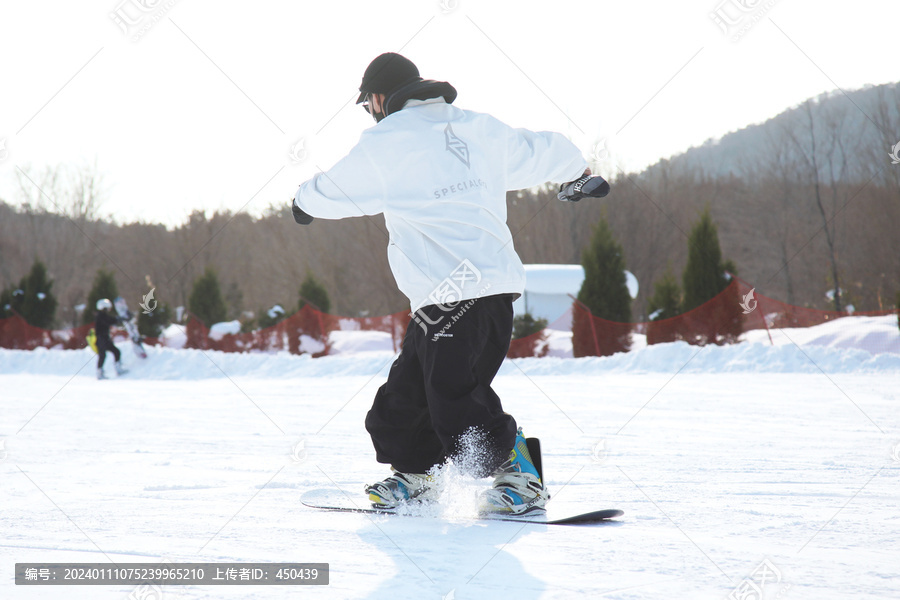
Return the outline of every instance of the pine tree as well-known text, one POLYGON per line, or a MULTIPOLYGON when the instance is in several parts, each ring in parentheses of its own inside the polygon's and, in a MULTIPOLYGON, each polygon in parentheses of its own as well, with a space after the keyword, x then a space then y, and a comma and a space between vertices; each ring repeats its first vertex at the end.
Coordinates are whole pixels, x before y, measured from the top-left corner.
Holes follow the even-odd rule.
POLYGON ((550 348, 547 339, 548 335, 544 330, 547 325, 547 320, 543 318, 535 319, 531 313, 527 312, 514 318, 513 325, 512 337, 507 354, 508 358, 542 357, 548 354, 550 348))
POLYGON ((311 273, 308 273, 299 290, 299 297, 298 310, 302 309, 307 303, 321 312, 328 313, 330 309, 330 300, 326 290, 314 277, 311 273))
POLYGON ((541 318, 535 319, 529 311, 523 314, 514 318, 513 323, 512 339, 521 339, 541 331, 546 327, 548 323, 547 319, 541 318))
POLYGON ((51 290, 53 283, 48 277, 45 265, 40 260, 36 260, 27 276, 23 278, 15 289, 5 291, 0 301, 3 307, 7 306, 19 313, 26 322, 33 326, 45 329, 52 328, 58 303, 51 290))
POLYGON ((658 281, 654 285, 654 292, 648 303, 648 309, 651 321, 657 321, 671 318, 676 316, 681 313, 681 290, 674 276, 671 271, 667 271, 665 275, 658 281))
MULTIPOLYGON (((684 292, 682 310, 686 313, 715 298, 729 286, 731 278, 725 271, 735 274, 736 268, 731 260, 723 261, 716 226, 713 222, 708 208, 706 208, 692 229, 688 241, 688 259, 682 278, 684 292)), ((721 297, 718 302, 708 306, 704 314, 691 319, 690 331, 686 332, 686 338, 689 342, 698 344, 713 343, 719 344, 736 341, 742 330, 743 319, 740 309, 740 301, 735 287, 734 292, 727 297, 721 297)))
POLYGON ((224 293, 224 297, 227 308, 227 319, 232 320, 237 320, 241 319, 243 311, 243 293, 240 287, 236 281, 232 281, 227 287, 224 293))
POLYGON ((97 271, 94 279, 91 290, 88 295, 87 302, 82 318, 85 324, 94 322, 96 315, 96 304, 98 300, 104 298, 108 299, 113 303, 118 296, 118 292, 113 271, 106 271, 102 268, 97 271))
POLYGON ((0 318, 13 317, 16 313, 21 314, 24 297, 24 290, 19 286, 13 285, 3 290, 0 294, 0 318))
POLYGON ((694 225, 689 236, 688 245, 688 260, 683 274, 684 304, 683 308, 686 313, 711 299, 724 290, 728 283, 724 273, 724 268, 716 227, 707 208, 701 213, 699 221, 694 225))
POLYGON ((226 307, 215 271, 208 266, 204 273, 194 281, 188 304, 191 313, 208 327, 216 323, 223 322, 226 318, 227 312, 226 307))
POLYGON ((171 321, 173 313, 168 304, 159 302, 155 309, 148 315, 143 310, 137 314, 137 319, 138 331, 143 336, 153 338, 158 338, 171 321))
MULTIPOLYGON (((582 256, 585 278, 577 298, 594 316, 619 323, 631 323, 631 297, 626 284, 624 250, 616 240, 605 218, 601 218, 594 227, 592 237, 582 256)), ((630 332, 611 334, 607 332, 599 333, 596 345, 594 339, 597 327, 592 328, 588 317, 583 310, 576 310, 573 317, 573 351, 575 356, 606 355, 626 351, 630 348, 630 332)))
POLYGON ((647 343, 652 344, 669 342, 679 340, 678 321, 668 321, 681 313, 681 290, 671 270, 667 270, 666 274, 654 284, 654 292, 648 303, 648 308, 650 315, 647 327, 647 343))
POLYGON ((288 316, 283 308, 280 304, 276 304, 268 309, 261 309, 257 312, 258 316, 256 321, 260 329, 265 329, 276 325, 288 316))

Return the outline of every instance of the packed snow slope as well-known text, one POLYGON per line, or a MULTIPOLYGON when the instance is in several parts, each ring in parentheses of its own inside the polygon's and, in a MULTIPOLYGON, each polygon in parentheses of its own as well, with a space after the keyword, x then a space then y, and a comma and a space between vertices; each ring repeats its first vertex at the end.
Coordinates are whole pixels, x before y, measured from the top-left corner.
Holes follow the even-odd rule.
MULTIPOLYGON (((322 358, 150 348, 148 360, 140 361, 122 344, 130 374, 103 382, 94 379, 94 357, 88 351, 0 351, 0 598, 128 599, 275 598, 756 598, 900 598, 900 352, 896 319, 859 317, 804 330, 753 332, 742 345, 699 348, 677 343, 638 348, 629 354, 587 359, 556 357, 507 361, 494 385, 527 435, 541 437, 551 510, 559 514, 617 507, 626 513, 615 523, 586 528, 472 521, 477 495, 489 482, 462 479, 450 465, 439 517, 421 518, 328 513, 302 507, 297 498, 309 488, 341 489, 364 505, 363 484, 386 477, 388 468, 375 462, 363 421, 375 390, 383 382, 394 355, 368 332, 345 333, 338 355, 322 358), (327 562, 331 584, 322 587, 258 586, 166 586, 158 596, 139 586, 59 586, 30 589, 12 583, 15 562, 327 562)), ((554 346, 564 355, 564 338, 554 346)))

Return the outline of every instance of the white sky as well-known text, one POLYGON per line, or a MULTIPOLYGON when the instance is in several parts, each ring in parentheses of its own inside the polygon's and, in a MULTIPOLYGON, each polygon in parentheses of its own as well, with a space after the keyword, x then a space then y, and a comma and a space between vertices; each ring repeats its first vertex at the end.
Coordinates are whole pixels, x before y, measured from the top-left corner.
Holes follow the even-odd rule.
POLYGON ((297 185, 341 158, 373 121, 353 104, 362 73, 370 60, 383 51, 399 51, 414 61, 424 77, 449 81, 459 90, 457 106, 493 114, 510 125, 565 132, 588 156, 602 138, 623 168, 633 171, 709 139, 768 118, 806 98, 837 87, 848 89, 898 80, 897 25, 900 21, 900 3, 894 1, 704 0, 501 2, 468 0, 251 2, 184 0, 113 0, 28 2, 4 0, 0 18, 0 199, 16 201, 15 174, 18 168, 96 163, 110 192, 101 212, 120 221, 144 220, 178 224, 195 208, 260 211, 272 202, 287 204, 297 185), (712 12, 738 21, 741 3, 753 7, 741 21, 753 27, 732 42, 712 20, 712 12), (152 25, 134 42, 127 37, 109 15, 138 20, 141 4, 153 7, 141 23, 152 25), (289 152, 301 138, 303 161, 294 161, 289 152))

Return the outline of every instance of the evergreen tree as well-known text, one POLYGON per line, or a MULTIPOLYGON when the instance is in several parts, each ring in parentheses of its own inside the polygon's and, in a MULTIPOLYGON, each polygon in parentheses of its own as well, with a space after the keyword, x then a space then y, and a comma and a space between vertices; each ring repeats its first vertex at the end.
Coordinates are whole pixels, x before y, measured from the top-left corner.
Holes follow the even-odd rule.
POLYGON ((227 287, 224 296, 227 308, 227 320, 237 320, 241 319, 243 311, 243 293, 240 287, 236 281, 232 281, 227 287))
POLYGON ((328 313, 330 309, 330 300, 326 290, 314 277, 311 273, 308 273, 300 288, 299 292, 300 300, 299 298, 298 311, 308 303, 321 312, 328 313))
POLYGON ((701 213, 699 221, 694 225, 689 236, 688 245, 688 261, 683 273, 684 305, 685 312, 692 310, 719 294, 729 284, 724 272, 724 268, 716 227, 707 208, 701 213))
POLYGON ((256 321, 260 329, 265 329, 273 326, 284 320, 288 316, 283 308, 280 304, 276 304, 268 309, 261 309, 257 312, 258 316, 256 321))
POLYGON ((137 316, 137 323, 139 332, 142 336, 154 338, 158 338, 171 321, 173 313, 168 304, 160 302, 150 314, 146 314, 142 309, 137 316))
MULTIPOLYGON (((626 282, 624 252, 622 247, 615 239, 606 219, 602 217, 594 227, 592 237, 582 256, 585 278, 577 298, 594 316, 619 323, 631 323, 631 299, 626 282)), ((606 355, 626 351, 630 348, 630 333, 611 334, 607 332, 599 334, 600 339, 594 342, 596 327, 592 328, 583 310, 576 310, 573 319, 573 350, 575 356, 606 355)))
POLYGON ((92 286, 82 318, 85 324, 94 322, 96 315, 96 304, 99 299, 106 298, 113 302, 119 296, 113 271, 106 271, 102 268, 97 271, 92 286))
POLYGON ((16 313, 21 314, 24 297, 24 291, 20 286, 13 285, 3 290, 0 294, 0 318, 13 317, 16 313))
POLYGON ((543 330, 548 324, 547 320, 542 318, 535 319, 528 311, 522 315, 514 317, 513 324, 512 339, 518 339, 523 338, 543 330))
MULTIPOLYGON (((688 241, 688 260, 682 277, 683 285, 683 311, 688 312, 713 299, 727 288, 731 280, 726 270, 734 273, 736 269, 732 261, 723 261, 716 226, 713 222, 708 208, 706 208, 692 229, 688 241)), ((708 309, 701 319, 693 319, 686 340, 696 344, 734 342, 741 333, 743 320, 736 288, 733 297, 723 298, 708 309)))
POLYGON ((671 318, 681 313, 681 290, 674 276, 671 271, 667 271, 665 275, 658 281, 654 285, 654 292, 648 303, 648 309, 651 321, 657 321, 671 318))
POLYGON ((577 297, 579 301, 586 305, 594 316, 617 322, 631 322, 631 298, 626 283, 624 252, 622 247, 615 239, 606 219, 602 218, 595 226, 589 246, 582 254, 582 263, 586 277, 577 297))
POLYGON ((675 341, 680 338, 678 327, 679 323, 675 321, 666 321, 681 313, 681 290, 671 270, 667 270, 666 274, 654 284, 654 292, 648 302, 648 309, 650 313, 649 322, 647 326, 647 344, 653 344, 675 341))
POLYGON ((535 319, 528 311, 514 318, 513 323, 512 339, 507 354, 507 358, 518 358, 546 356, 549 351, 549 346, 546 342, 547 334, 543 331, 547 325, 547 320, 542 318, 535 319))
POLYGON ((208 266, 204 273, 194 281, 188 304, 189 311, 208 327, 216 323, 225 321, 227 313, 226 307, 215 271, 208 266))
POLYGON ((17 313, 28 323, 33 326, 45 329, 52 328, 58 303, 52 292, 53 282, 48 277, 45 265, 39 260, 35 260, 28 275, 22 278, 17 286, 13 286, 4 290, 0 296, 0 317, 7 317, 17 313))

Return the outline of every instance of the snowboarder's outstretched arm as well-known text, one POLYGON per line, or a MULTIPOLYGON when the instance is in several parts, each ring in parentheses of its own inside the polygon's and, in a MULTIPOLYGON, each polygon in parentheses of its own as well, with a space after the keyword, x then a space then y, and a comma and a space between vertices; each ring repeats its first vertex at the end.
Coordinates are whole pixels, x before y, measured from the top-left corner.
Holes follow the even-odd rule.
POLYGON ((580 150, 562 134, 548 131, 535 132, 525 129, 517 129, 509 128, 507 140, 507 189, 514 190, 529 188, 546 182, 563 183, 572 181, 582 176, 588 169, 588 165, 580 150))
POLYGON ((378 214, 383 212, 382 174, 378 172, 367 151, 363 147, 367 140, 366 133, 348 155, 326 172, 319 173, 299 187, 292 203, 292 214, 297 224, 309 224, 314 218, 335 219, 378 214))

